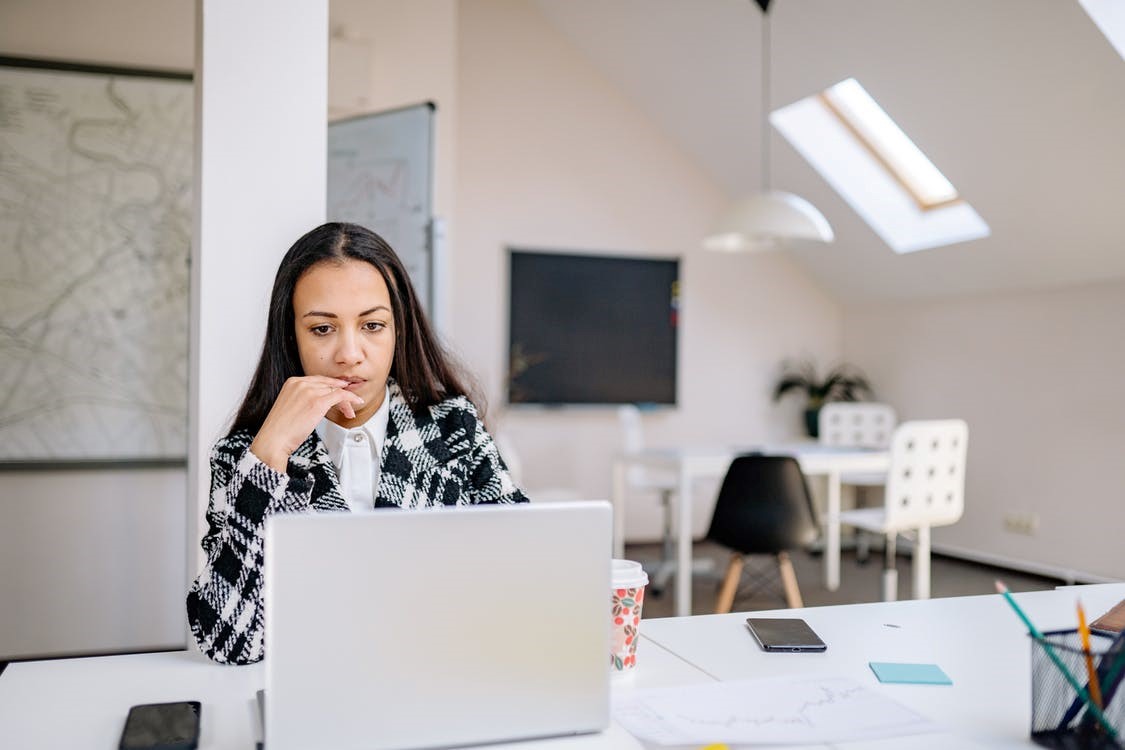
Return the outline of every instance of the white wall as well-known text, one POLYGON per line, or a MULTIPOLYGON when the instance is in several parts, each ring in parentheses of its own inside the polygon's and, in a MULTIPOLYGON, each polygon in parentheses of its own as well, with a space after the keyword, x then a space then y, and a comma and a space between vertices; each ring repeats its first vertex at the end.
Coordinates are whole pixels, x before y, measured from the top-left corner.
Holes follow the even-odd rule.
MULTIPOLYGON (((169 647, 184 643, 181 592, 184 576, 186 473, 183 469, 149 470, 108 470, 92 472, 0 472, 0 656, 169 647)), ((175 0, 4 0, 0 13, 0 50, 3 54, 113 65, 125 65, 190 71, 193 63, 193 3, 175 0)))
POLYGON ((881 398, 895 405, 901 419, 955 417, 967 419, 970 430, 965 516, 959 524, 934 532, 934 545, 976 556, 1021 562, 1030 568, 1078 576, 1125 578, 1122 532, 1125 528, 1125 400, 1120 394, 1125 378, 1125 344, 1120 331, 1125 315, 1125 282, 1117 281, 1042 291, 960 297, 934 301, 847 308, 843 341, 846 357, 866 369, 881 398), (1038 513, 1039 527, 1034 537, 1011 533, 1002 527, 1005 512, 1038 513))
POLYGON ((36 57, 98 64, 149 67, 191 71, 193 63, 194 3, 182 0, 3 0, 0 12, 0 49, 5 55, 36 57))
POLYGON ((183 645, 183 597, 185 529, 184 496, 185 479, 183 469, 147 469, 126 471, 18 472, 0 477, 0 658, 156 648, 175 648, 183 645))
MULTIPOLYGON (((513 436, 529 487, 575 487, 583 497, 607 498, 609 494, 611 460, 620 440, 613 410, 538 411, 512 408, 500 415, 506 363, 506 250, 508 246, 683 257, 678 408, 645 416, 650 441, 750 442, 794 433, 800 424, 794 404, 772 407, 768 395, 781 358, 807 352, 826 362, 840 353, 841 310, 783 255, 721 256, 698 251, 698 242, 727 199, 683 152, 560 36, 529 3, 518 0, 466 0, 459 5, 457 205, 451 274, 454 279, 451 328, 455 345, 486 386, 494 416, 513 436)), ((711 494, 700 491, 697 529, 709 518, 711 494)), ((652 523, 630 529, 632 537, 655 535, 652 523)))

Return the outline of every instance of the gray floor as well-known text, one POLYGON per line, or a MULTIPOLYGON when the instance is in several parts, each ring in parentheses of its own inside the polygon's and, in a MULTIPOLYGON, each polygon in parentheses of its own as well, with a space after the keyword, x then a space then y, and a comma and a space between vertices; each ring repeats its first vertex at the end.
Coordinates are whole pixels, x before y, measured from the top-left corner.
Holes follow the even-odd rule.
MULTIPOLYGON (((841 562, 841 586, 836 592, 830 592, 823 586, 823 557, 802 551, 791 554, 805 607, 876 601, 881 597, 882 553, 874 549, 867 564, 857 563, 854 552, 844 551, 841 562)), ((1013 592, 1050 589, 1060 585, 1061 581, 934 555, 931 564, 931 594, 932 598, 994 593, 994 581, 1001 578, 1013 592)), ((775 565, 768 557, 749 558, 740 593, 734 604, 734 611, 746 611, 782 608, 786 607, 775 565)), ((730 553, 717 545, 705 542, 695 545, 695 556, 714 559, 714 576, 695 575, 693 588, 693 614, 713 613, 719 579, 724 572, 730 553)), ((674 584, 670 584, 662 594, 655 596, 647 591, 642 613, 645 618, 666 617, 674 614, 674 584)), ((644 562, 646 566, 660 557, 660 547, 656 543, 626 546, 626 558, 644 562)), ((911 573, 909 556, 900 555, 897 562, 900 599, 910 599, 911 573)))

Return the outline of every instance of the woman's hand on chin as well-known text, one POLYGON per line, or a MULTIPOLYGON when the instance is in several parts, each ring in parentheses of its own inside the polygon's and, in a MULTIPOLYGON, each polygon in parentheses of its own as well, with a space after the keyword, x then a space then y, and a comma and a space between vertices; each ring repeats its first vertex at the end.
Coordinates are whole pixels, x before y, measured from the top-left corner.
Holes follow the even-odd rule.
POLYGON ((355 407, 364 405, 364 400, 358 395, 346 389, 349 381, 323 376, 290 377, 285 383, 250 447, 251 452, 260 460, 281 473, 286 473, 289 457, 311 433, 329 410, 336 406, 346 418, 355 419, 355 407))

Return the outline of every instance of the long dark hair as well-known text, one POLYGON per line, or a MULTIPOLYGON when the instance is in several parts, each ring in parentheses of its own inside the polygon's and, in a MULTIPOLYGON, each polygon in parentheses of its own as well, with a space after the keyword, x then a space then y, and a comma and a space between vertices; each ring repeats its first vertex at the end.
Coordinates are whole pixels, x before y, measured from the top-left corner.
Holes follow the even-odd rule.
POLYGON ((380 236, 365 227, 348 223, 326 223, 308 232, 294 243, 280 263, 272 289, 265 339, 257 368, 229 432, 247 430, 254 434, 259 430, 287 378, 304 374, 299 358, 292 301, 295 286, 303 274, 316 264, 354 259, 370 263, 383 277, 390 293, 395 330, 395 350, 390 374, 397 382, 407 402, 415 411, 455 396, 469 396, 462 373, 434 335, 405 269, 395 252, 380 236))

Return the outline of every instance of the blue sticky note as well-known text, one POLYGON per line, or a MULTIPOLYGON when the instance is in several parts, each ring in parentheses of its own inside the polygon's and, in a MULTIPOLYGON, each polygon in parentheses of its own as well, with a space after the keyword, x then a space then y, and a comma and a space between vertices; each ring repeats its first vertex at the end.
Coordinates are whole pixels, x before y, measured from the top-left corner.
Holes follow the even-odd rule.
POLYGON ((870 662, 869 665, 879 680, 884 683, 928 684, 945 685, 951 685, 952 681, 937 664, 870 662))

